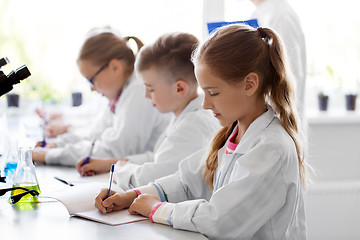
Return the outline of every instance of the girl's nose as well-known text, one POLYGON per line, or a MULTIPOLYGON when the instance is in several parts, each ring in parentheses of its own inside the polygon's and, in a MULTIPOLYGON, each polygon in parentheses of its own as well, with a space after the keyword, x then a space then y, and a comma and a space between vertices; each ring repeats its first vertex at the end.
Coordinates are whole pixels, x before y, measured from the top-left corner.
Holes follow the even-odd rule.
POLYGON ((150 94, 148 89, 146 89, 145 94, 145 98, 151 99, 150 98, 150 94))
POLYGON ((205 94, 203 102, 203 108, 206 109, 212 109, 212 105, 211 101, 210 101, 208 96, 206 95, 208 94, 205 94))

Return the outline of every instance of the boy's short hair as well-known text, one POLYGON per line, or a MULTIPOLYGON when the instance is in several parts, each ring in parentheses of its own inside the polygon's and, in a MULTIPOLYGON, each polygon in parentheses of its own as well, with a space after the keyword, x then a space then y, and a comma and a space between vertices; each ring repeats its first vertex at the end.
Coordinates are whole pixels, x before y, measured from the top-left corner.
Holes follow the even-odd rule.
POLYGON ((136 60, 136 70, 140 72, 154 67, 168 75, 175 81, 182 79, 183 80, 190 84, 197 84, 196 78, 194 72, 194 66, 191 60, 192 53, 198 44, 198 39, 191 34, 185 33, 169 33, 160 37, 153 43, 142 48, 136 60))

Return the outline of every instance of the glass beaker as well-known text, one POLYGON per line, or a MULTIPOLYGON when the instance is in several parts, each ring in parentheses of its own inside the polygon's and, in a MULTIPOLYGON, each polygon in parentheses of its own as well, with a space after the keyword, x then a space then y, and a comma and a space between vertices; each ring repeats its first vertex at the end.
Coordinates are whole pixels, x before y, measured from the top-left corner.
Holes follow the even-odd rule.
MULTIPOLYGON (((40 190, 38 182, 35 171, 35 167, 32 160, 32 149, 29 147, 22 147, 18 149, 19 159, 16 170, 13 180, 13 187, 21 187, 25 188, 29 190, 36 190, 40 195, 40 190)), ((38 201, 38 196, 33 196, 30 194, 26 194, 28 195, 23 196, 17 204, 26 203, 32 203, 38 201)), ((18 189, 11 192, 11 196, 13 196, 24 192, 26 190, 18 189)))
POLYGON ((7 144, 7 148, 6 161, 4 171, 5 169, 6 181, 7 183, 11 183, 13 182, 13 178, 16 170, 19 157, 18 154, 18 142, 10 139, 10 137, 8 137, 6 144, 7 144))

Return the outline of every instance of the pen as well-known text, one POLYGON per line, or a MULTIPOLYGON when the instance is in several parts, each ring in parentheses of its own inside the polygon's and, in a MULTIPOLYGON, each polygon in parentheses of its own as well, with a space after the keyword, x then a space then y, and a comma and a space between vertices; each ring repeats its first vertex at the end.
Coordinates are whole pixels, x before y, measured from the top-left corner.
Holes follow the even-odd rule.
POLYGON ((55 176, 54 178, 59 181, 70 186, 74 186, 74 184, 70 183, 65 180, 62 179, 55 176))
POLYGON ((95 137, 92 143, 90 151, 88 157, 86 157, 86 158, 82 165, 80 166, 82 166, 89 163, 92 153, 96 139, 95 137))
POLYGON ((106 198, 110 197, 111 189, 112 181, 114 170, 114 164, 112 164, 110 172, 109 188, 108 190, 107 197, 106 198))
MULTIPOLYGON (((109 186, 107 195, 105 199, 108 199, 106 198, 110 197, 111 191, 112 180, 114 171, 114 164, 112 164, 110 172, 110 175, 109 186)), ((107 207, 106 210, 107 212, 107 207)))
POLYGON ((44 119, 43 132, 43 136, 42 147, 45 147, 46 145, 46 135, 45 137, 46 131, 46 127, 48 123, 46 113, 44 110, 44 119))

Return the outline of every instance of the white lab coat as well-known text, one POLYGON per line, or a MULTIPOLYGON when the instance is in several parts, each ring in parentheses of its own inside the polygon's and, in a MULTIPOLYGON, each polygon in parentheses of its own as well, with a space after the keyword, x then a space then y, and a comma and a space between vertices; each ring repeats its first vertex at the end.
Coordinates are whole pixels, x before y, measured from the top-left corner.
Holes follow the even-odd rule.
MULTIPOLYGON (((172 224, 174 228, 200 232, 211 239, 262 239, 266 240, 291 239, 306 239, 305 217, 301 185, 299 175, 297 155, 294 143, 275 116, 272 108, 256 119, 249 127, 233 154, 225 157, 225 148, 220 149, 218 154, 219 164, 215 177, 213 192, 209 190, 202 177, 205 162, 200 160, 207 156, 206 150, 201 150, 179 163, 179 172, 155 181, 155 185, 166 194, 169 202, 159 207, 152 218, 157 222, 172 224)), ((153 185, 139 188, 142 193, 146 193, 153 185)))
POLYGON ((170 115, 160 113, 154 108, 149 100, 145 98, 145 88, 142 82, 132 76, 124 87, 115 108, 115 113, 112 113, 107 106, 101 116, 93 127, 89 127, 89 131, 85 134, 81 136, 73 134, 64 135, 58 142, 61 147, 48 150, 46 156, 46 164, 57 164, 73 166, 80 160, 88 156, 90 151, 92 140, 96 138, 95 146, 94 147, 92 157, 105 158, 122 158, 130 154, 135 154, 153 150, 156 141, 167 126, 170 120, 170 115), (65 144, 64 138, 69 142, 65 144))
POLYGON ((167 129, 158 140, 153 151, 127 157, 129 161, 114 174, 116 183, 124 189, 141 186, 153 181, 161 177, 175 173, 178 169, 178 165, 180 161, 194 152, 204 147, 213 137, 220 127, 217 119, 213 117, 211 111, 202 108, 203 96, 201 95, 189 103, 179 116, 174 119, 167 129))
POLYGON ((302 29, 299 17, 290 5, 287 0, 267 0, 258 6, 251 16, 251 18, 257 18, 260 27, 268 27, 276 31, 279 35, 285 46, 291 69, 292 72, 296 81, 297 91, 296 91, 300 116, 303 119, 304 107, 305 88, 306 78, 306 55, 305 38, 302 29))

